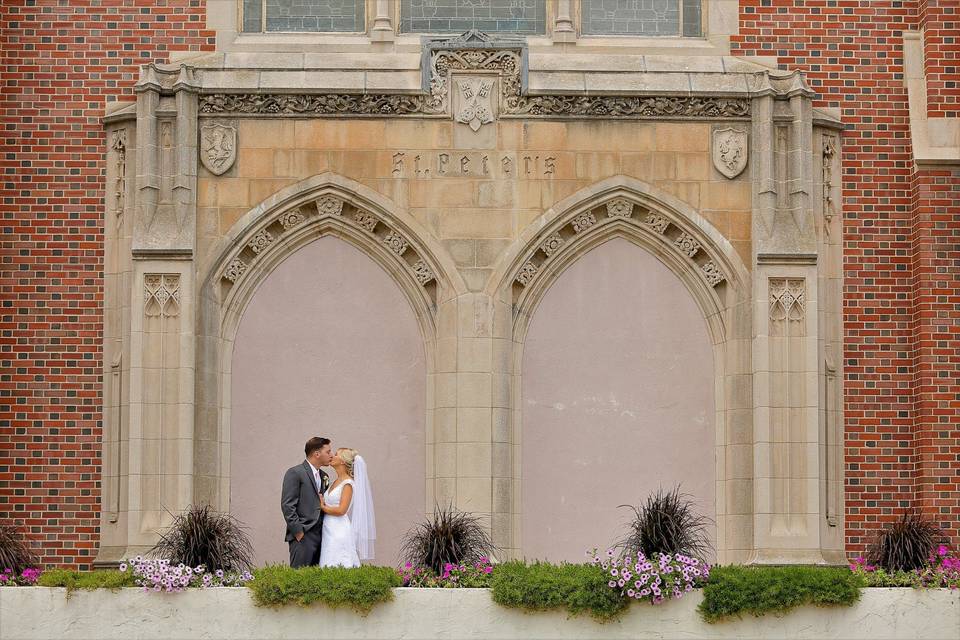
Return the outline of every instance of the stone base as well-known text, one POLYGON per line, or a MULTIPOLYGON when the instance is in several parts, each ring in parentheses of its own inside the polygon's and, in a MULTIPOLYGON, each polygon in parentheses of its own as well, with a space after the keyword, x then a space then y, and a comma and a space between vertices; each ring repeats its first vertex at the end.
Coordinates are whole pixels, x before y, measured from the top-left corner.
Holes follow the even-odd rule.
POLYGON ((865 589, 861 601, 852 607, 804 607, 784 615, 749 616, 716 624, 704 623, 696 609, 702 598, 699 592, 659 606, 636 603, 620 621, 600 624, 585 616, 570 619, 565 612, 528 613, 495 605, 486 589, 396 589, 394 601, 376 607, 366 618, 346 608, 332 610, 324 606, 267 608, 254 607, 248 588, 218 588, 175 594, 158 594, 137 589, 67 593, 64 588, 0 588, 0 636, 6 640, 96 638, 103 640, 204 638, 255 639, 332 638, 515 638, 525 640, 541 638, 811 638, 878 639, 923 638, 956 638, 960 623, 960 593, 945 590, 865 589))

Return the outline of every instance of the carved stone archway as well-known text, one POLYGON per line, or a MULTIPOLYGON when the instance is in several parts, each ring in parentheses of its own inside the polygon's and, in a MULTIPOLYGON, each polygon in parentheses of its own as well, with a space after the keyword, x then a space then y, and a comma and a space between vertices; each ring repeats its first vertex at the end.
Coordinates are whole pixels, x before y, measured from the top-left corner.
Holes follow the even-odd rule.
MULTIPOLYGON (((558 203, 531 225, 506 253, 498 269, 489 280, 486 291, 510 316, 509 336, 512 344, 510 391, 513 400, 511 442, 522 442, 523 414, 520 404, 524 345, 531 318, 544 294, 566 269, 580 257, 614 237, 623 237, 652 253, 679 278, 703 314, 713 346, 715 391, 717 555, 721 562, 747 558, 752 547, 752 538, 736 516, 749 516, 753 507, 749 493, 730 491, 730 457, 744 453, 731 447, 731 424, 753 411, 750 394, 736 391, 746 383, 749 392, 751 339, 750 274, 731 245, 711 224, 684 203, 637 180, 622 175, 598 183, 558 203)), ((521 505, 519 446, 513 447, 513 548, 519 551, 523 533, 519 525, 521 505)))
MULTIPOLYGON (((427 410, 424 421, 428 444, 433 427, 432 387, 435 372, 437 339, 445 335, 436 320, 438 311, 465 291, 464 283, 444 252, 438 250, 428 234, 412 219, 380 195, 344 177, 329 173, 307 179, 272 196, 242 217, 210 254, 214 256, 201 278, 198 326, 196 449, 194 465, 194 501, 212 503, 225 512, 229 507, 229 466, 231 365, 234 339, 244 310, 260 283, 284 258, 321 236, 333 235, 355 246, 380 265, 391 276, 410 303, 419 326, 425 349, 427 373, 427 410)), ((427 455, 425 472, 428 480, 435 478, 433 458, 427 455)), ((432 508, 433 495, 429 495, 425 510, 432 508)))

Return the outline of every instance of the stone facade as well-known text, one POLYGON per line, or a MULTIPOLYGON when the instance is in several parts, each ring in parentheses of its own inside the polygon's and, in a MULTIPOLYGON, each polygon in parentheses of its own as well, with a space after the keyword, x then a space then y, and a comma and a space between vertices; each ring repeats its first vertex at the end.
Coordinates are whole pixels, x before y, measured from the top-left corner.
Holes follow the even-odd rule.
MULTIPOLYGON (((916 171, 916 210, 902 196, 889 237, 874 238, 865 220, 888 218, 864 204, 866 189, 841 142, 841 124, 865 127, 810 88, 835 90, 807 60, 733 57, 766 49, 753 28, 766 9, 758 2, 705 1, 702 38, 619 40, 578 35, 570 1, 550 2, 546 36, 496 38, 480 33, 426 40, 398 31, 397 3, 367 2, 368 33, 340 36, 241 33, 233 0, 208 0, 205 17, 212 31, 188 31, 190 54, 144 53, 134 100, 108 103, 104 144, 93 153, 105 176, 89 176, 103 233, 87 239, 103 268, 102 339, 91 337, 91 365, 103 364, 102 396, 85 399, 85 411, 55 412, 3 379, 5 397, 24 397, 29 413, 6 406, 10 443, 61 436, 91 440, 67 487, 93 505, 74 519, 82 534, 57 534, 67 524, 31 512, 48 498, 21 486, 38 473, 48 482, 51 471, 10 456, 0 474, 17 499, 11 513, 82 553, 52 553, 48 561, 84 565, 97 539, 102 564, 149 546, 172 510, 201 499, 230 508, 231 347, 246 304, 277 263, 324 234, 348 241, 384 268, 407 297, 420 325, 426 357, 426 509, 446 500, 487 517, 496 542, 512 556, 522 551, 522 356, 527 327, 541 297, 573 261, 614 236, 646 249, 674 274, 704 316, 713 350, 717 549, 722 562, 833 562, 862 545, 865 532, 899 508, 921 504, 955 532, 956 482, 937 480, 952 469, 954 449, 940 447, 957 405, 931 384, 956 363, 936 345, 956 345, 940 314, 919 315, 919 331, 896 323, 897 351, 891 364, 871 339, 888 331, 863 292, 874 286, 903 312, 915 308, 905 289, 935 304, 939 269, 954 260, 936 224, 956 225, 955 169, 949 169, 951 122, 910 105, 909 113, 916 161, 937 167, 916 171), (873 241, 906 243, 917 213, 916 239, 943 263, 891 249, 906 278, 890 286, 872 283, 887 267, 867 260, 873 241), (907 429, 903 442, 931 445, 915 465, 873 441, 873 433, 907 429), (892 379, 901 411, 870 390, 884 387, 892 379), (893 495, 880 488, 886 474, 899 479, 893 495), (922 385, 914 387, 913 348, 922 385)), ((910 182, 910 149, 897 149, 896 178, 910 182)), ((65 391, 95 392, 92 368, 84 381, 57 383, 65 391)), ((21 238, 36 254, 39 227, 34 223, 21 238)), ((891 90, 905 118, 906 88, 891 90)), ((945 88, 933 92, 943 106, 952 100, 945 88)), ((71 319, 73 332, 99 327, 71 319)), ((910 66, 908 75, 923 84, 923 73, 910 66)), ((788 23, 808 9, 792 7, 788 23)), ((50 381, 60 374, 37 366, 50 381)))

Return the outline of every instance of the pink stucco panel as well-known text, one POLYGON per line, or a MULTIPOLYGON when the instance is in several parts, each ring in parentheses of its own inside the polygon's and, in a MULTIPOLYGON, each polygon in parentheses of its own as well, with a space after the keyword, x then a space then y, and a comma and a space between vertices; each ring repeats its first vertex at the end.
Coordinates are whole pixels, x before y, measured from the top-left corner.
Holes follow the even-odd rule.
POLYGON ((381 267, 351 244, 329 235, 308 244, 287 258, 262 282, 241 318, 233 356, 231 427, 231 511, 250 527, 258 564, 289 561, 280 506, 280 482, 286 469, 304 460, 303 443, 314 434, 330 438, 334 446, 356 447, 367 460, 374 494, 378 531, 375 564, 394 565, 402 535, 423 516, 425 496, 425 358, 422 338, 412 307, 398 286, 381 267))
POLYGON ((522 358, 522 549, 528 559, 583 561, 585 549, 605 548, 622 536, 629 511, 617 505, 640 503, 651 491, 681 483, 682 490, 695 496, 700 512, 715 519, 714 354, 704 318, 691 295, 678 278, 651 253, 619 237, 600 245, 572 264, 549 289, 532 316, 522 358))

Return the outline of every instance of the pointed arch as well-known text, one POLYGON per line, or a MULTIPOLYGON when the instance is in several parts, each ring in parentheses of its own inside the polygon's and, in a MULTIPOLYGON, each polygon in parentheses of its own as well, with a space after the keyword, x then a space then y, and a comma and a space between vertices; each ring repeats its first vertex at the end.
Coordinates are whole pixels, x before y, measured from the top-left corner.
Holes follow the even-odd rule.
MULTIPOLYGON (((622 237, 650 252, 677 277, 695 301, 705 320, 714 352, 713 364, 715 425, 717 555, 720 562, 742 556, 741 550, 728 547, 728 539, 743 537, 729 535, 730 527, 743 527, 743 513, 735 512, 734 487, 744 480, 729 476, 730 456, 744 456, 744 447, 735 446, 734 424, 740 434, 752 420, 752 364, 750 360, 752 332, 752 283, 750 273, 729 241, 691 206, 639 180, 625 176, 615 176, 584 189, 559 202, 532 223, 508 249, 486 283, 485 292, 510 311, 510 332, 513 346, 511 369, 512 422, 511 441, 514 445, 514 512, 522 512, 522 473, 518 458, 524 445, 522 388, 524 347, 531 318, 544 295, 568 267, 587 252, 614 238, 622 237)), ((517 524, 516 550, 522 547, 523 532, 517 524)))
MULTIPOLYGON (((201 272, 198 317, 196 395, 197 443, 194 462, 195 500, 214 504, 225 511, 229 506, 231 379, 233 346, 243 312, 262 281, 287 257, 320 237, 331 235, 350 243, 382 267, 398 286, 412 306, 423 340, 430 398, 438 333, 436 318, 438 306, 465 293, 467 288, 448 253, 417 221, 373 189, 329 171, 294 184, 269 197, 239 219, 209 253, 210 258, 201 272)), ((432 408, 428 402, 424 422, 427 433, 432 427, 432 408)), ((427 477, 432 477, 432 459, 427 459, 427 477)))

